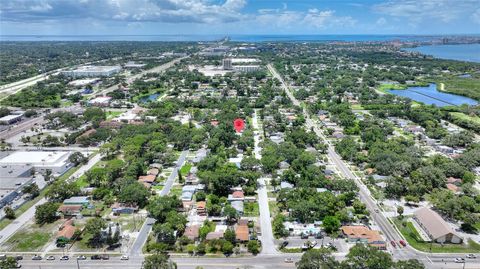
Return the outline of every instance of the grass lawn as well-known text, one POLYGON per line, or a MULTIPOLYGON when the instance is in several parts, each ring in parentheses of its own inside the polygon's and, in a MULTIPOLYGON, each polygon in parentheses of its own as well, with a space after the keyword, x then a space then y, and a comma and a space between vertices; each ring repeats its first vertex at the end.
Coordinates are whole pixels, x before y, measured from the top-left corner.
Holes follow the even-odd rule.
POLYGON ((254 217, 259 216, 259 206, 257 202, 246 202, 248 203, 244 203, 244 216, 249 217, 254 217))
POLYGON ((353 104, 352 106, 351 104, 351 109, 354 110, 362 110, 365 109, 361 106, 363 105, 357 104, 353 104))
POLYGON ((376 89, 379 91, 384 93, 389 94, 388 90, 402 90, 407 88, 407 86, 406 85, 396 84, 382 84, 376 89))
POLYGON ((442 245, 442 244, 426 242, 422 240, 418 232, 410 221, 402 220, 396 218, 392 220, 396 226, 400 231, 410 245, 416 249, 422 251, 426 252, 439 253, 480 253, 480 245, 471 240, 468 241, 467 244, 448 244, 442 245))
POLYGON ((182 187, 180 186, 175 186, 171 188, 169 194, 173 195, 177 195, 175 196, 180 197, 182 192, 182 187))
POLYGON ((89 186, 89 184, 86 180, 86 176, 84 175, 83 175, 76 181, 76 185, 81 188, 83 188, 89 186))
POLYGON ((279 213, 279 209, 277 203, 274 201, 270 201, 268 202, 269 204, 269 209, 271 216, 272 217, 273 217, 277 214, 279 213))
POLYGON ((185 166, 184 164, 180 170, 180 174, 181 172, 182 176, 187 176, 190 171, 190 170, 192 167, 193 166, 189 163, 186 163, 185 166))
POLYGON ((459 112, 450 112, 450 115, 454 118, 455 118, 466 121, 472 122, 472 123, 480 125, 480 117, 476 116, 473 116, 467 115, 463 113, 459 112))
POLYGON ((11 251, 39 251, 48 242, 51 237, 51 234, 44 232, 36 231, 32 232, 28 231, 22 231, 14 234, 6 243, 11 246, 11 251))
POLYGON ((106 118, 107 120, 112 119, 118 116, 124 112, 120 111, 107 111, 106 114, 106 118))

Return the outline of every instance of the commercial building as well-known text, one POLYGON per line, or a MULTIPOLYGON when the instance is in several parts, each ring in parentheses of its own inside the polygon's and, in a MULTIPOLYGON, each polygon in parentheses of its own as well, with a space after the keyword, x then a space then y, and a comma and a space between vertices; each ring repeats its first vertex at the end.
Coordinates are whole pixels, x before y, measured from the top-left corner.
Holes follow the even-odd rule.
POLYGON ((62 151, 17 151, 8 155, 0 160, 1 171, 5 169, 9 171, 24 171, 25 169, 29 171, 33 168, 38 172, 44 172, 50 169, 53 175, 61 175, 74 165, 69 161, 70 152, 62 151))
POLYGON ((430 238, 432 241, 439 243, 453 243, 458 244, 463 242, 463 238, 456 234, 450 226, 445 222, 441 216, 432 210, 426 207, 423 207, 415 212, 413 218, 430 238))
POLYGON ((386 242, 381 236, 379 232, 371 229, 365 226, 359 226, 342 226, 341 229, 344 235, 347 236, 348 242, 357 243, 364 243, 379 249, 386 249, 386 242))
POLYGON ((119 66, 82 66, 75 69, 71 70, 62 71, 61 74, 62 74, 69 77, 107 77, 112 75, 121 71, 121 67, 119 66))
POLYGON ((260 67, 257 65, 237 65, 233 66, 233 69, 237 71, 244 72, 254 72, 258 70, 259 70, 260 67))
POLYGON ((0 124, 3 125, 7 125, 12 124, 16 122, 20 121, 23 115, 24 114, 18 114, 16 115, 8 115, 0 118, 0 124))
POLYGON ((223 59, 222 63, 223 65, 223 69, 226 70, 231 70, 233 69, 232 64, 232 59, 228 58, 224 58, 226 59, 223 59))

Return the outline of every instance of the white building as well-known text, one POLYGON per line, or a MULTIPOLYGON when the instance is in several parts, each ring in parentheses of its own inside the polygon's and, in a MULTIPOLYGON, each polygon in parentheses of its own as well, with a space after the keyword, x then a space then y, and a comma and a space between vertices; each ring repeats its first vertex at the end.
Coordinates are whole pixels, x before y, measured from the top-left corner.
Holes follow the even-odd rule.
POLYGON ((224 58, 222 64, 223 62, 223 69, 226 70, 231 70, 233 69, 232 64, 232 59, 228 58, 224 58))
POLYGON ((82 66, 72 70, 62 71, 61 74, 62 74, 69 77, 107 77, 112 75, 121 71, 121 67, 119 66, 82 66))
POLYGON ((61 175, 74 165, 68 160, 71 152, 59 151, 17 151, 8 155, 0 160, 1 171, 18 169, 31 166, 38 172, 44 172, 49 169, 51 170, 53 175, 61 175))
POLYGON ((107 96, 105 97, 97 97, 93 99, 88 102, 89 105, 94 106, 105 107, 109 105, 112 98, 107 96))
POLYGON ((235 65, 233 68, 234 70, 242 72, 254 72, 260 69, 258 65, 235 65))
POLYGON ((0 124, 7 125, 14 123, 21 120, 23 114, 20 114, 16 115, 8 115, 0 118, 0 124))

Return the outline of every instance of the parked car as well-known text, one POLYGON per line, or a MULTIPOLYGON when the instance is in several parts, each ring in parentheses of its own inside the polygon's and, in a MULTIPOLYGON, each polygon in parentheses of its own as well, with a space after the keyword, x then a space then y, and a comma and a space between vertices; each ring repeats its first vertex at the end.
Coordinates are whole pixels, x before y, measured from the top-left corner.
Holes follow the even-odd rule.
POLYGON ((320 232, 319 232, 315 234, 315 238, 318 239, 322 239, 324 237, 322 233, 320 232))
POLYGON ((305 233, 302 233, 301 235, 301 239, 308 239, 309 235, 305 233))
POLYGON ((289 243, 288 241, 283 241, 280 246, 280 248, 282 248, 286 247, 289 243))
POLYGON ((408 246, 407 245, 407 244, 404 240, 400 240, 399 243, 404 247, 408 246))
POLYGON ((465 263, 465 259, 463 258, 455 258, 455 263, 465 263))
POLYGON ((38 255, 34 255, 32 258, 32 260, 42 260, 42 257, 38 255))
POLYGON ((86 256, 82 255, 81 255, 77 257, 77 260, 86 260, 86 256))
POLYGON ((124 254, 121 258, 121 260, 129 260, 129 256, 125 255, 124 254))
POLYGON ((65 261, 69 260, 69 256, 65 255, 61 257, 60 260, 65 260, 65 261))
POLYGON ((284 262, 287 263, 293 263, 294 262, 292 258, 285 258, 284 262))
POLYGON ((109 260, 109 255, 105 254, 101 256, 101 259, 104 260, 109 260))
POLYGON ((397 247, 395 241, 392 240, 391 243, 391 244, 395 249, 397 247))
POLYGON ((52 255, 51 255, 47 257, 46 260, 55 260, 55 257, 52 255))
POLYGON ((475 259, 476 257, 476 255, 474 254, 467 254, 466 257, 470 259, 475 259))
POLYGON ((100 260, 103 258, 99 255, 92 255, 91 258, 91 260, 100 260))
POLYGON ((15 256, 15 258, 17 261, 22 260, 23 260, 23 256, 19 255, 15 256))

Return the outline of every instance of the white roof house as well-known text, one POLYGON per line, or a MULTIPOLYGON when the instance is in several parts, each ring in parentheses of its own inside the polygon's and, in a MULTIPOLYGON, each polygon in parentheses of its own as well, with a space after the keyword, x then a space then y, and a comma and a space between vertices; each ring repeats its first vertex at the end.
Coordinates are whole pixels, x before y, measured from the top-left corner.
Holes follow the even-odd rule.
POLYGON ((48 151, 16 151, 0 160, 0 166, 31 166, 38 170, 44 170, 51 169, 53 173, 61 174, 71 167, 72 165, 68 159, 71 153, 67 151, 54 151, 56 152, 48 151))

